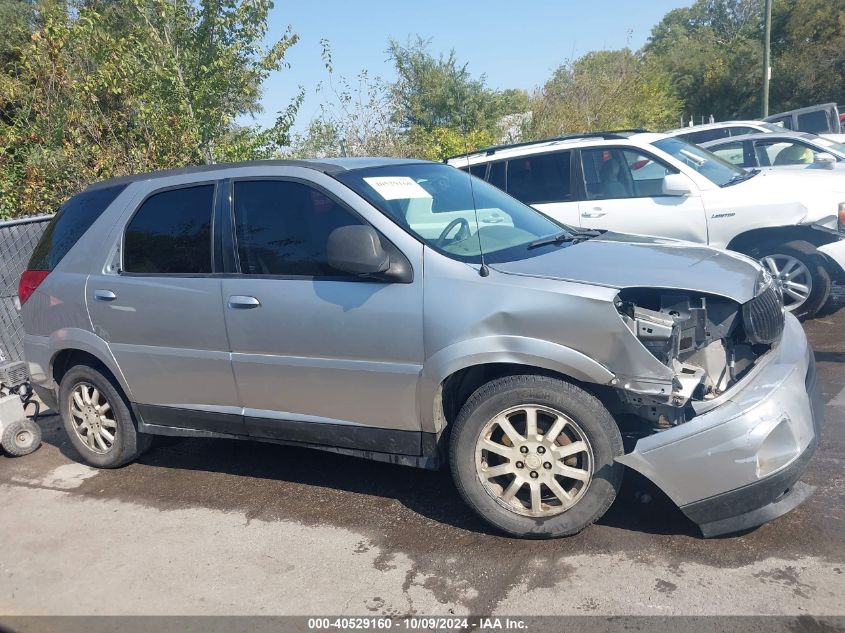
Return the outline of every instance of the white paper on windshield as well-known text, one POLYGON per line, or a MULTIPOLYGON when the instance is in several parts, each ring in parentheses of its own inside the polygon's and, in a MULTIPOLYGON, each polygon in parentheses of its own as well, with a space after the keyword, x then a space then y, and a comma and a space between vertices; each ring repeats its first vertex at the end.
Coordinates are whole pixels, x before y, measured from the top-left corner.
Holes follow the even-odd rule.
POLYGON ((393 177, 366 177, 362 179, 369 185, 385 200, 410 199, 431 199, 432 197, 426 190, 410 177, 397 176, 393 177))

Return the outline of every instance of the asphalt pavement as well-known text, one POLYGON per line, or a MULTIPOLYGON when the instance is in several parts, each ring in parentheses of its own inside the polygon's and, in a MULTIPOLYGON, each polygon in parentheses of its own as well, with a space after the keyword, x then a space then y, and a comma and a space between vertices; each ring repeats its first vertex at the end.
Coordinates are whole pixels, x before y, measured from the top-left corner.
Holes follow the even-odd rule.
POLYGON ((827 425, 819 449, 802 480, 818 488, 810 499, 792 513, 748 533, 708 541, 655 487, 629 471, 619 498, 604 519, 575 537, 543 542, 514 540, 491 531, 461 503, 447 472, 430 472, 304 449, 239 441, 188 439, 166 441, 126 468, 102 472, 81 464, 54 415, 40 419, 46 442, 36 453, 18 460, 0 456, 0 615, 27 614, 387 614, 601 614, 734 614, 843 615, 845 606, 845 309, 804 324, 815 350, 826 406, 827 425))

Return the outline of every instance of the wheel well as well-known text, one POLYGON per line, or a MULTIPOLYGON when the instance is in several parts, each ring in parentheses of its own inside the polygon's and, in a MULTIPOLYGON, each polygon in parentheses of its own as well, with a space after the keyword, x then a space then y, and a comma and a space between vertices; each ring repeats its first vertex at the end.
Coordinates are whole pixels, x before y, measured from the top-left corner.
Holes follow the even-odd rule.
POLYGON ((60 384, 63 377, 72 367, 79 365, 85 365, 96 369, 109 378, 119 389, 119 384, 115 379, 112 373, 102 361, 91 353, 76 349, 66 349, 61 351, 54 357, 52 365, 52 374, 57 385, 60 384))
POLYGON ((725 248, 757 258, 764 248, 786 242, 799 240, 808 242, 816 247, 825 245, 835 241, 836 237, 809 225, 791 225, 793 226, 771 227, 751 230, 735 236, 725 248))
POLYGON ((562 373, 534 366, 511 363, 489 363, 465 368, 457 371, 449 376, 441 383, 442 393, 442 410, 443 420, 447 428, 451 425, 467 400, 479 387, 495 379, 512 375, 543 375, 573 383, 602 399, 600 386, 582 382, 562 373))

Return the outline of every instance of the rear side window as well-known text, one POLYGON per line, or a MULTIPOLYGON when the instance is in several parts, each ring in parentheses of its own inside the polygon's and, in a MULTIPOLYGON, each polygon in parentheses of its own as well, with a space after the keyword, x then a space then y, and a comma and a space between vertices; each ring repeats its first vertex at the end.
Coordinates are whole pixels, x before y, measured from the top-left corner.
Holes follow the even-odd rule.
POLYGON ((506 161, 491 163, 487 181, 494 186, 504 191, 506 188, 506 181, 505 177, 506 169, 506 161))
POLYGON ((571 181, 571 152, 562 152, 530 156, 509 160, 507 168, 507 190, 509 194, 526 204, 560 202, 573 200, 571 181))
POLYGON ((55 267, 103 212, 125 188, 125 184, 83 192, 74 196, 64 203, 46 229, 33 252, 28 267, 33 270, 43 270, 52 271, 55 267))
POLYGON ((123 262, 123 271, 131 273, 162 274, 206 274, 212 272, 211 251, 211 230, 214 195, 214 184, 197 186, 170 190, 155 194, 146 199, 131 220, 125 232, 123 262))
POLYGON ((345 226, 364 224, 359 218, 321 191, 299 182, 278 180, 235 181, 234 190, 234 208, 238 254, 243 274, 288 276, 339 277, 346 275, 328 264, 327 245, 329 236, 334 229, 345 226))
POLYGON ((685 133, 677 135, 679 137, 693 144, 698 144, 719 139, 726 138, 731 134, 728 128, 714 128, 710 129, 685 133))
POLYGON ((832 127, 827 111, 821 110, 798 115, 798 129, 802 131, 813 133, 825 133, 831 131, 832 127))

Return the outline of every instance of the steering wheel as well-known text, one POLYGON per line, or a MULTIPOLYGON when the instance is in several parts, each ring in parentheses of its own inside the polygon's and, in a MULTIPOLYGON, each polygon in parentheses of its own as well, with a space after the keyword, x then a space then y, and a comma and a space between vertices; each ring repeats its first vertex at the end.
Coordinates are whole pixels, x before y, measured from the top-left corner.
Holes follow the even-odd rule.
POLYGON ((454 239, 466 239, 470 234, 470 226, 466 218, 460 217, 450 222, 445 228, 437 239, 435 244, 438 246, 443 246, 448 235, 456 225, 461 227, 454 239))

